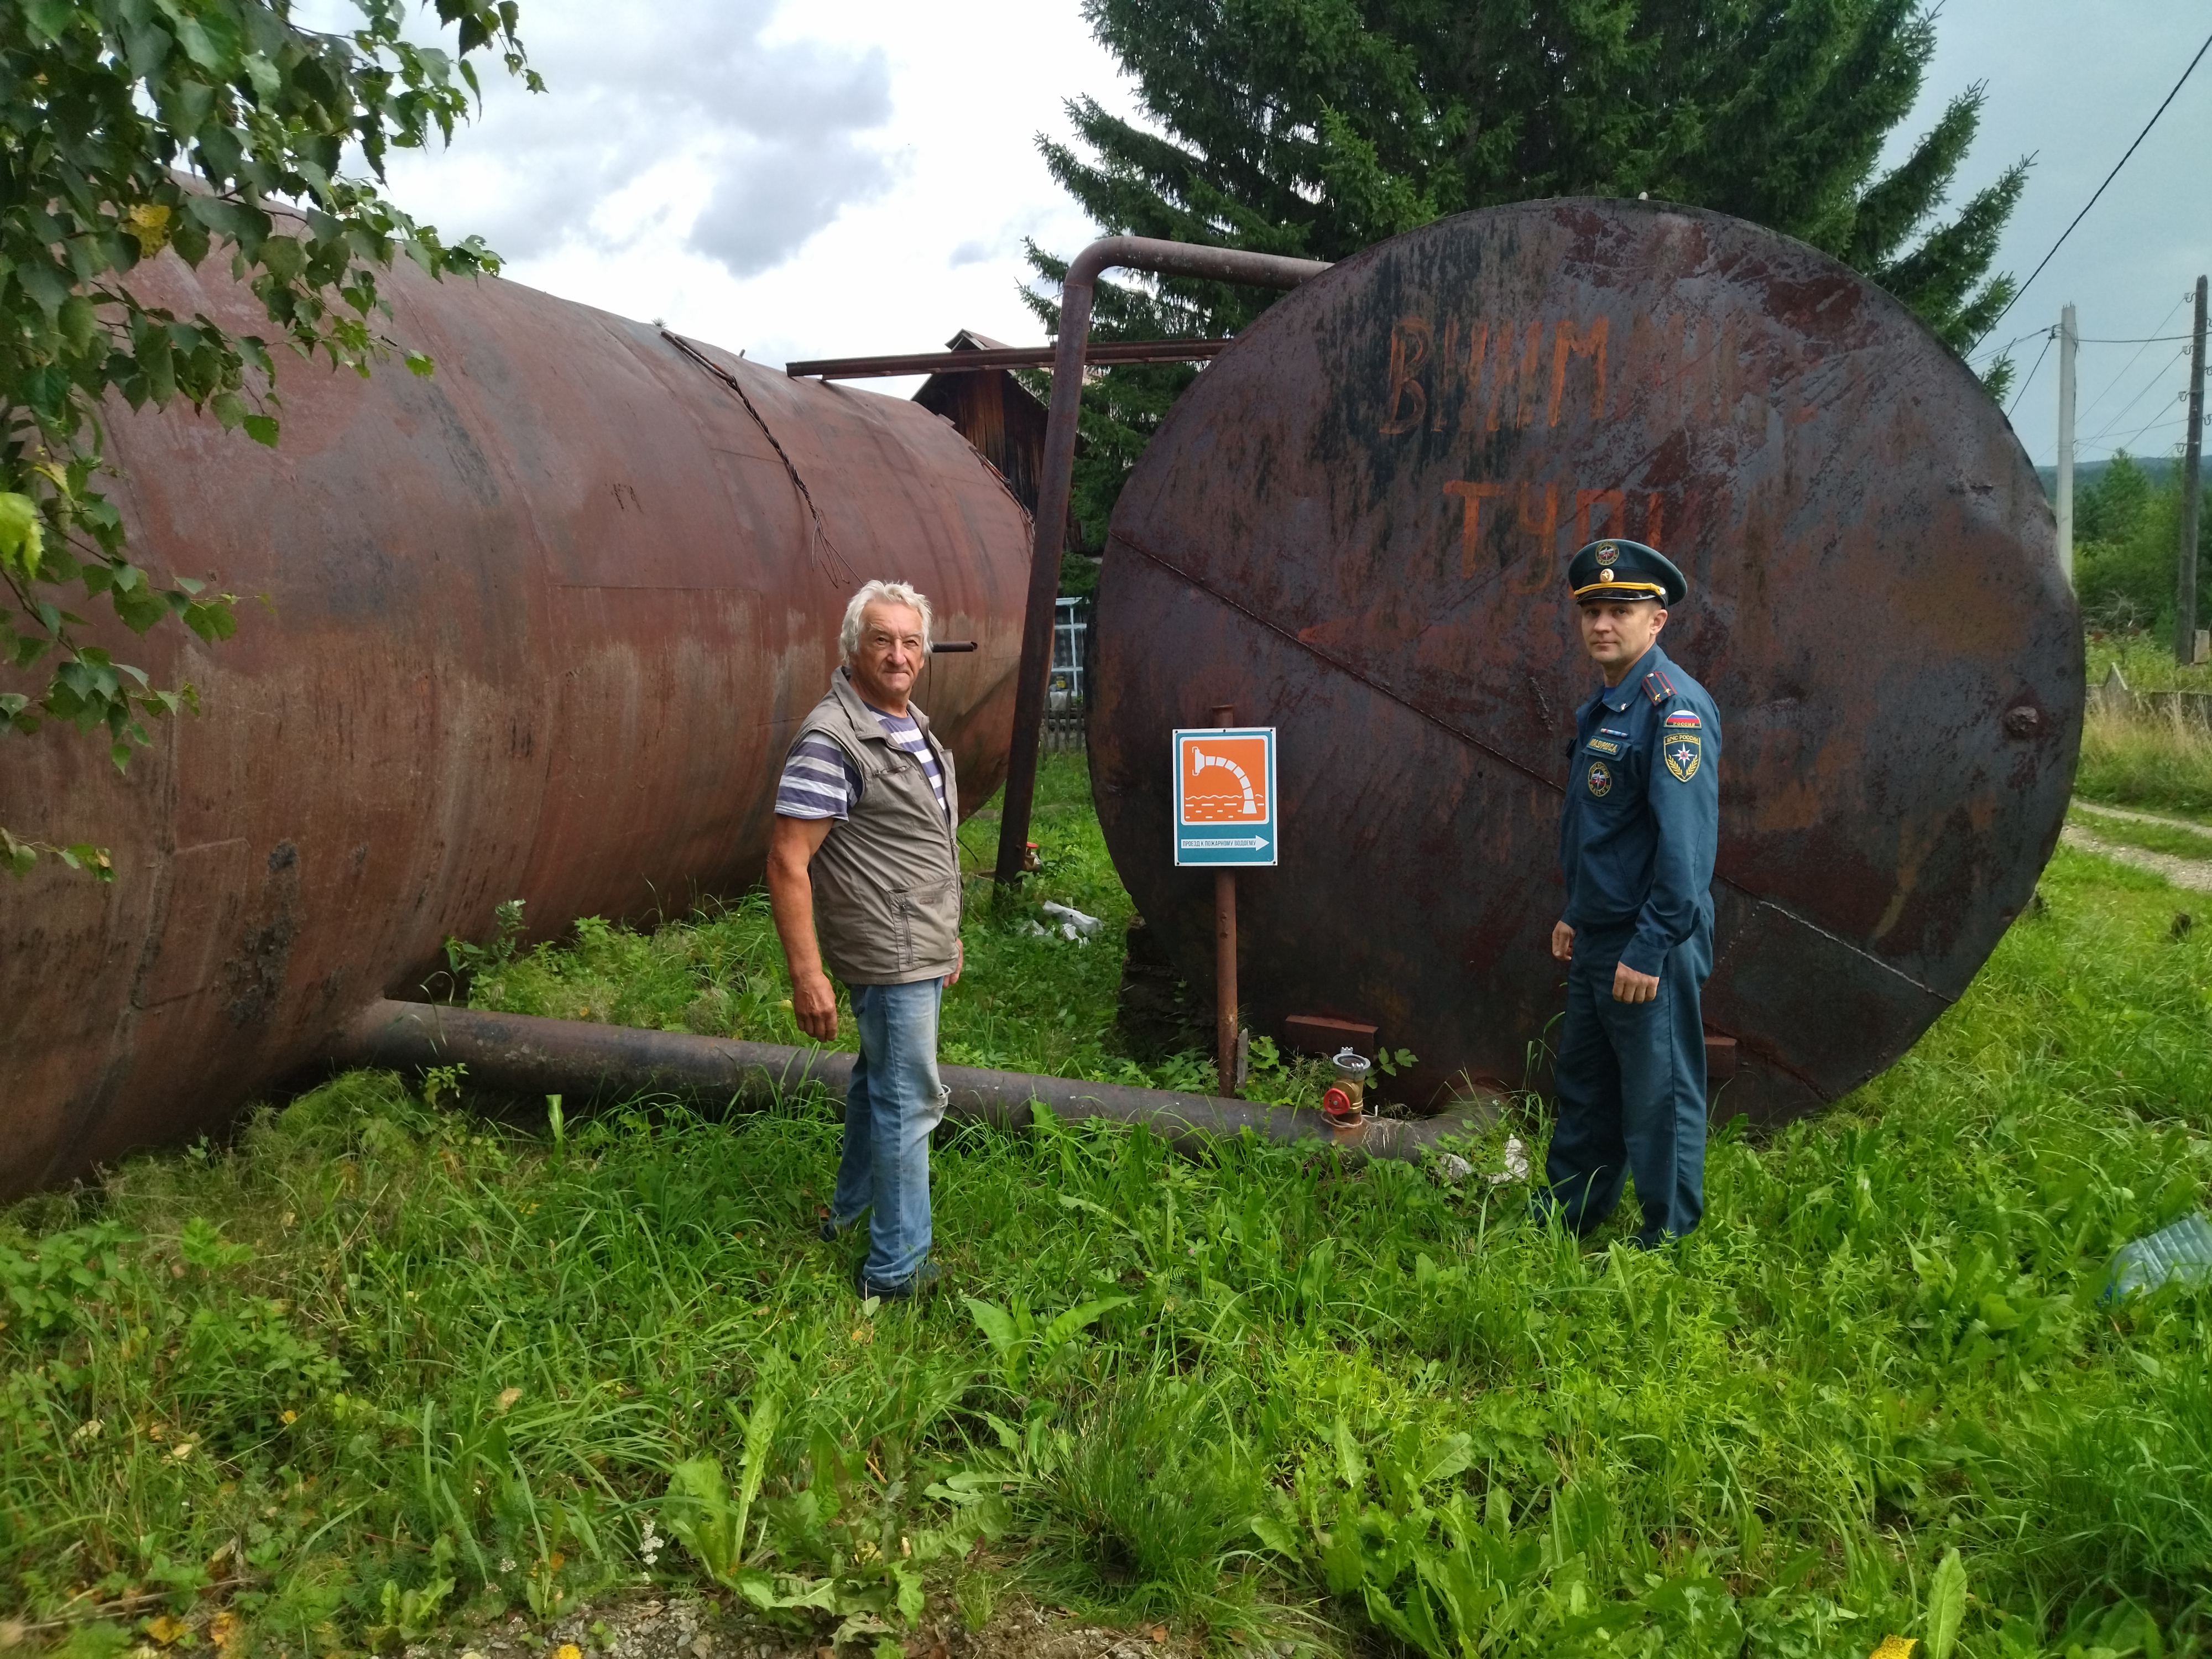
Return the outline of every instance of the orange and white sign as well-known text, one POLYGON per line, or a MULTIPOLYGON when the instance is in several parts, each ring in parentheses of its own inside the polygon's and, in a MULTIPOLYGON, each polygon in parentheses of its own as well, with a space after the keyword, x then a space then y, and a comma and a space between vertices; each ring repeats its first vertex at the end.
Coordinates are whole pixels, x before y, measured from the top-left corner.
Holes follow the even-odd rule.
POLYGON ((1273 728, 1208 728, 1174 732, 1176 862, 1180 865, 1273 865, 1277 862, 1275 732, 1273 728))

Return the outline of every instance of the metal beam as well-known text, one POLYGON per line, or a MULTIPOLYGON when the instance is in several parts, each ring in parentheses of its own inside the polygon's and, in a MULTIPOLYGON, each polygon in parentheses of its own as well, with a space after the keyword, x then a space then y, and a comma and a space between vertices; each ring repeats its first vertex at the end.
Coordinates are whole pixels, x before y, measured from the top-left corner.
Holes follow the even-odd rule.
MULTIPOLYGON (((1047 367, 1055 363, 1058 347, 1048 346, 1000 348, 799 362, 787 364, 787 374, 793 378, 860 379, 1047 367)), ((1083 358, 1086 366, 1149 363, 1199 362, 1211 360, 1234 342, 1228 339, 1107 340, 1087 343, 1083 358)))

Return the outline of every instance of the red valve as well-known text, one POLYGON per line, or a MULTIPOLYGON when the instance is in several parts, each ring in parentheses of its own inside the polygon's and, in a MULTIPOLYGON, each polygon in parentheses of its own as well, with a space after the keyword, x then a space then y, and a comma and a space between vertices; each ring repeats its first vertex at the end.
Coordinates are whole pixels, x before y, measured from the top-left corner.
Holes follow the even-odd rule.
POLYGON ((1332 1085, 1325 1093, 1322 1101, 1322 1111, 1331 1120, 1341 1122, 1352 1121, 1358 1116, 1359 1111, 1350 1093, 1343 1085, 1332 1085))

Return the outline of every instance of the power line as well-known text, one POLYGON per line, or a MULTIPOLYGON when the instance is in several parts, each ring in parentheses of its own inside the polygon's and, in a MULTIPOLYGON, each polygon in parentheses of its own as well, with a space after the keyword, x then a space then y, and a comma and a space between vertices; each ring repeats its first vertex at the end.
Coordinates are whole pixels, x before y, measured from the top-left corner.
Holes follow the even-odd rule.
POLYGON ((2043 349, 2039 355, 2027 377, 2023 380, 2006 412, 2008 418, 2017 408, 2021 398, 2039 372, 2042 362, 2047 356, 2052 341, 2056 337, 2057 331, 2054 329, 2046 333, 2043 349))
POLYGON ((2047 331, 2045 328, 2029 331, 2007 342, 2002 346, 1976 352, 1969 359, 1969 362, 1980 359, 1992 359, 2002 356, 2011 350, 2013 347, 2047 331))
POLYGON ((2076 343, 2124 343, 2144 344, 2189 339, 2194 337, 2187 333, 2172 336, 2133 337, 2076 337, 2076 343))
MULTIPOLYGON (((2140 347, 2081 413, 2084 419, 2120 381, 2143 354, 2140 347)), ((2185 292, 2155 327, 2154 337, 2157 337, 2157 331, 2162 330, 2173 315, 2193 299, 2193 293, 2185 292)))
POLYGON ((2124 423, 2134 407, 2148 394, 2160 385, 2164 374, 2170 371, 2170 364, 2158 371, 2121 410, 2105 428, 2086 441, 2094 443, 2108 435, 2124 423))
POLYGON ((2209 51, 2212 51, 2212 34, 2209 36, 2178 82, 2123 156, 2033 270, 1991 321, 1992 327, 2008 312, 2046 266, 2151 131, 2209 51))
POLYGON ((2187 416, 2182 416, 2169 418, 2162 422, 2154 422, 2138 428, 2118 444, 2099 447, 2114 453, 2128 447, 2149 431, 2164 429, 2172 427, 2187 425, 2187 416))

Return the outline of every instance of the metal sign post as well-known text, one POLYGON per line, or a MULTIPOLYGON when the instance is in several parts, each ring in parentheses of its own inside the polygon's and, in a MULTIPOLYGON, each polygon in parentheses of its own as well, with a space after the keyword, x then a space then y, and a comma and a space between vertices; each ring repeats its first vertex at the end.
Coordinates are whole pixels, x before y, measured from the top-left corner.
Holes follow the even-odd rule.
POLYGON ((1177 866, 1210 866, 1216 869, 1217 988, 1217 1060, 1220 1089, 1228 1095, 1240 1086, 1235 869, 1241 866, 1273 866, 1278 856, 1275 729, 1269 727, 1236 727, 1232 705, 1219 705, 1212 710, 1217 724, 1213 728, 1179 729, 1173 733, 1174 861, 1177 866))

